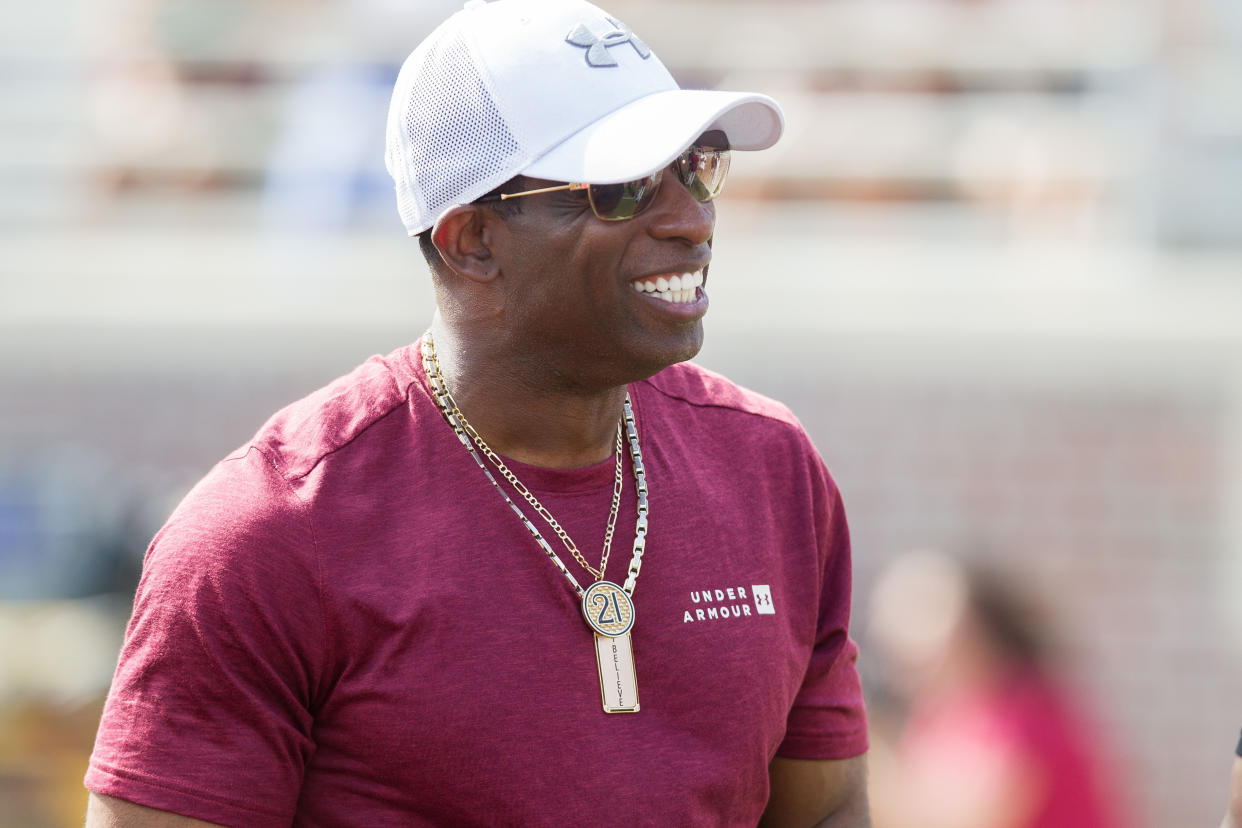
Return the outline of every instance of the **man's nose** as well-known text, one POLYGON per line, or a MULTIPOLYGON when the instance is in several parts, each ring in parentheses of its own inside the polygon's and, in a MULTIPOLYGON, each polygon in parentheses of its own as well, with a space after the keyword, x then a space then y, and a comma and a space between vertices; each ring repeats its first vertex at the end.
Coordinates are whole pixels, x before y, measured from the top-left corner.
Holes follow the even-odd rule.
POLYGON ((665 169, 655 201, 649 210, 648 227, 650 234, 657 238, 681 238, 694 245, 705 244, 714 233, 715 209, 713 202, 698 202, 673 169, 665 169))

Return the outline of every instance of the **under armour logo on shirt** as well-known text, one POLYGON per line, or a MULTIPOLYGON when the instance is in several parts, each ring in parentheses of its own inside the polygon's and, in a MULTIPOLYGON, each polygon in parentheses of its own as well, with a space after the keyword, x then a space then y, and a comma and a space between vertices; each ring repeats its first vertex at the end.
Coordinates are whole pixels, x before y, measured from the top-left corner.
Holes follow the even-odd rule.
POLYGON ((758 614, 775 614, 775 610, 769 585, 752 585, 752 593, 758 614))
POLYGON ((575 46, 586 48, 586 62, 593 67, 601 67, 618 66, 618 61, 607 51, 611 47, 621 45, 628 42, 644 60, 651 55, 651 50, 626 26, 613 18, 609 17, 605 19, 614 27, 610 30, 599 35, 585 24, 578 24, 566 37, 566 41, 575 46))

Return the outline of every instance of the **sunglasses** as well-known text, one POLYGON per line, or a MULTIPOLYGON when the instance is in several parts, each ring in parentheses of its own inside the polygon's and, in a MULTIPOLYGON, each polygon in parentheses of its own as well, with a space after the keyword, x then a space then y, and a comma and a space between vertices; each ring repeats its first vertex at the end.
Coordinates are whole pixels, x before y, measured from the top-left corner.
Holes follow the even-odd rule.
POLYGON ((730 165, 730 151, 726 149, 714 149, 692 146, 675 159, 669 166, 637 180, 614 184, 573 183, 512 193, 495 194, 482 197, 477 202, 500 201, 543 193, 586 190, 591 208, 596 216, 604 221, 617 221, 633 218, 647 209, 655 200, 666 170, 671 167, 695 200, 701 203, 711 202, 722 190, 730 165))

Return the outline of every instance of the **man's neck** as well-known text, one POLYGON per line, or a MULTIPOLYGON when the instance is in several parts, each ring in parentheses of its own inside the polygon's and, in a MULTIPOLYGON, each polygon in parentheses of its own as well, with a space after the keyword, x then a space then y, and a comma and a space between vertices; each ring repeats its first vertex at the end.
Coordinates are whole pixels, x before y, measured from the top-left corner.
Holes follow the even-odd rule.
POLYGON ((591 465, 607 459, 615 452, 617 427, 622 415, 626 387, 622 385, 597 389, 576 388, 558 378, 556 372, 523 366, 521 361, 502 360, 487 352, 487 348, 468 344, 442 324, 433 325, 435 351, 444 380, 457 405, 470 424, 496 453, 520 462, 550 468, 573 468, 591 465))

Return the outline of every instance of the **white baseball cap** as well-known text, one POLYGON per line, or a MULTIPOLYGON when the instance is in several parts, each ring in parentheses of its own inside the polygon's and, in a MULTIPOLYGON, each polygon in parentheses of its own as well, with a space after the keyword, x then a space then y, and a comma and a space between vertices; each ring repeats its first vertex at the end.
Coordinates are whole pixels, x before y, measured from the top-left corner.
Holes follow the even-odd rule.
POLYGON ((609 184, 637 179, 665 167, 706 130, 725 131, 732 149, 757 150, 773 146, 784 128, 782 111, 772 98, 759 94, 708 90, 682 90, 651 49, 622 23, 585 0, 472 0, 432 32, 405 60, 394 89, 387 124, 386 165, 395 182, 399 214, 410 236, 429 228, 449 207, 474 201, 519 174, 562 182, 609 184))

